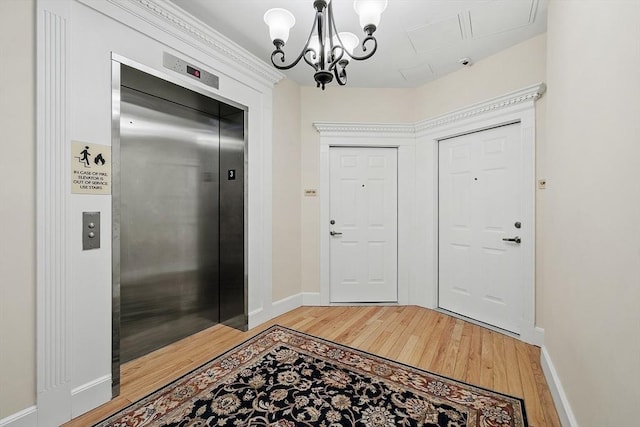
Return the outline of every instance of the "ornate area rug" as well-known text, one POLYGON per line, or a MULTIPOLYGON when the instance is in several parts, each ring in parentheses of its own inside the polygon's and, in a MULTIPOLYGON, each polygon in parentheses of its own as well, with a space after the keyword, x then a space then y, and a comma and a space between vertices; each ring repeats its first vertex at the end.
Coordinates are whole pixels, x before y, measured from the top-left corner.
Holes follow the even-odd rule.
POLYGON ((524 403, 521 399, 466 384, 332 342, 279 326, 274 326, 96 425, 101 427, 108 426, 271 426, 278 427, 311 426, 333 427, 346 426, 387 427, 402 426, 484 427, 513 426, 527 426, 524 403))

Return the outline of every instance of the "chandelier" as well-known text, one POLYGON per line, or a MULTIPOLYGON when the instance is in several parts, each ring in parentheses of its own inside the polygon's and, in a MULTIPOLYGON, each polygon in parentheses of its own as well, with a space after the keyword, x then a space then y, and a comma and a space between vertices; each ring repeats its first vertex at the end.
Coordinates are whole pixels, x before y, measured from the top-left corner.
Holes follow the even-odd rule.
POLYGON ((289 31, 295 24, 295 16, 285 9, 277 8, 268 10, 264 16, 264 21, 268 25, 271 39, 275 47, 271 55, 271 62, 277 69, 286 70, 298 64, 302 59, 315 70, 314 77, 318 87, 325 89, 325 85, 333 81, 334 76, 339 85, 345 85, 347 81, 346 68, 350 60, 365 60, 373 56, 377 49, 377 41, 373 34, 376 30, 379 23, 381 14, 387 6, 387 0, 354 0, 353 6, 359 17, 360 25, 363 29, 365 36, 360 46, 363 53, 361 56, 354 54, 354 50, 360 43, 357 36, 349 32, 338 32, 334 20, 331 0, 315 0, 313 5, 315 10, 315 18, 308 38, 298 57, 289 64, 285 64, 285 53, 282 49, 289 38, 289 31))

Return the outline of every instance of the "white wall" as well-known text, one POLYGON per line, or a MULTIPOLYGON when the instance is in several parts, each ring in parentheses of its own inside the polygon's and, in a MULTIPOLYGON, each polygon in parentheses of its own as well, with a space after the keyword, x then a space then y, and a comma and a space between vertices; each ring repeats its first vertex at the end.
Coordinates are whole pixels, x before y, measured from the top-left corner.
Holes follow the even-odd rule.
POLYGON ((541 306, 545 321, 545 344, 577 421, 581 427, 612 426, 637 424, 640 398, 640 213, 640 54, 640 1, 572 1, 551 1, 548 12, 548 92, 547 145, 542 156, 540 170, 547 180, 547 189, 539 194, 539 281, 546 291, 541 306))
POLYGON ((2 149, 0 158, 0 420, 35 404, 35 138, 34 128, 35 114, 35 2, 31 0, 2 0, 0 4, 0 56, 2 63, 0 70, 0 128, 2 132, 2 149))
POLYGON ((292 80, 283 79, 274 87, 273 100, 275 113, 273 128, 273 289, 273 301, 278 301, 300 293, 302 288, 301 275, 301 201, 302 188, 300 181, 301 170, 300 159, 301 154, 300 127, 300 86, 292 80))

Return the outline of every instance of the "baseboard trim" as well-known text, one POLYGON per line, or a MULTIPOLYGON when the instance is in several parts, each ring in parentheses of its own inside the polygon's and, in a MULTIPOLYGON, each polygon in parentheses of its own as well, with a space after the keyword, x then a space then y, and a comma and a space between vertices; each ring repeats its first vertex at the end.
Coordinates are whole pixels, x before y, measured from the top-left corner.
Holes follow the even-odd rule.
POLYGON ((0 420, 0 427, 33 427, 38 425, 37 412, 37 406, 31 406, 25 409, 0 420))
POLYGON ((266 322, 272 318, 263 307, 253 311, 248 314, 248 328, 251 329, 262 324, 262 323, 266 322))
POLYGON ((536 326, 532 327, 523 327, 520 335, 520 339, 525 342, 542 348, 544 344, 544 329, 536 326))
POLYGON ((274 318, 302 306, 303 304, 303 294, 299 293, 300 294, 295 294, 277 301, 273 303, 272 308, 272 318, 274 318))
POLYGON ((302 305, 305 306, 319 306, 323 305, 321 302, 321 297, 319 292, 303 292, 302 295, 302 305))
POLYGON ((71 390, 71 403, 72 419, 87 412, 111 400, 112 396, 112 390, 111 375, 105 375, 71 390))
POLYGON ((563 427, 578 427, 578 424, 572 411, 567 397, 558 375, 545 346, 541 346, 541 366, 552 396, 560 420, 563 427))
POLYGON ((543 347, 544 345, 544 329, 536 326, 534 329, 534 342, 536 346, 543 347))
POLYGON ((266 309, 263 307, 249 313, 248 319, 249 329, 251 329, 274 318, 290 311, 303 305, 302 302, 303 298, 301 293, 295 294, 272 303, 270 308, 266 309))

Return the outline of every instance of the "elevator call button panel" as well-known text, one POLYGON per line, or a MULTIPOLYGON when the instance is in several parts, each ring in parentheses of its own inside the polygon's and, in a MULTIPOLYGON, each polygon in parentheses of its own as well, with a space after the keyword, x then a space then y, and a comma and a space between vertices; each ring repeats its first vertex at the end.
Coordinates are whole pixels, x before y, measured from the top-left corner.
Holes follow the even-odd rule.
POLYGON ((100 248, 100 212, 83 212, 82 238, 83 244, 83 250, 97 249, 100 248))

